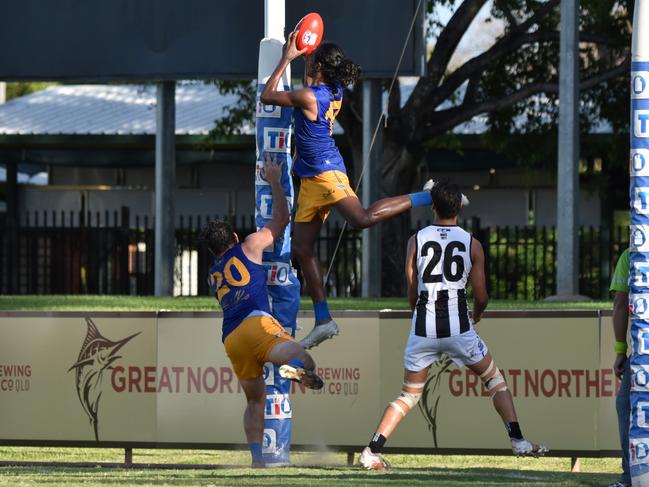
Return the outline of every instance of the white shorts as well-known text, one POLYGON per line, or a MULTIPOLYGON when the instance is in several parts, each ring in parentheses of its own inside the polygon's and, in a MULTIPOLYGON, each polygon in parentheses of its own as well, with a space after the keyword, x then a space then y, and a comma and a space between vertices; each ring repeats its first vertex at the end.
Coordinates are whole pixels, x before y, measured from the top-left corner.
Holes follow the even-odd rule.
POLYGON ((439 360, 442 354, 446 355, 460 368, 466 365, 472 365, 482 360, 488 352, 487 346, 473 328, 471 330, 462 334, 444 338, 422 337, 412 334, 409 337, 404 354, 404 365, 405 369, 415 372, 421 371, 439 360))

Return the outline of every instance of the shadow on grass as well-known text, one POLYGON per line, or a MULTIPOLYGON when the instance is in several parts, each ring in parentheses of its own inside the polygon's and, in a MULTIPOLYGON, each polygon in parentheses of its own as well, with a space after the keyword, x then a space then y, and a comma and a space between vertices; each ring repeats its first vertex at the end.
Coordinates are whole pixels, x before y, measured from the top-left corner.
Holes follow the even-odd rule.
POLYGON ((339 485, 343 486, 372 484, 387 485, 429 485, 438 487, 451 486, 539 486, 600 486, 616 480, 614 474, 554 472, 535 470, 525 470, 482 468, 453 469, 449 468, 396 468, 386 472, 366 472, 353 467, 333 468, 301 467, 281 469, 257 470, 246 468, 193 469, 188 465, 183 470, 164 468, 149 468, 137 464, 134 468, 119 468, 21 467, 0 467, 0 485, 31 484, 45 485, 82 483, 86 485, 203 485, 339 485))

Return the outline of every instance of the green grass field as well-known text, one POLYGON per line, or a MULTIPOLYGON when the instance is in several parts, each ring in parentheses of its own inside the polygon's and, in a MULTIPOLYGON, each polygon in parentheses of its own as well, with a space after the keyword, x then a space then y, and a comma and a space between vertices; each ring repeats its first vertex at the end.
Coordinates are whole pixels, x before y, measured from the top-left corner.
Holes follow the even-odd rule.
MULTIPOLYGON (((166 450, 134 450, 133 455, 134 468, 83 467, 72 464, 65 466, 6 466, 6 462, 64 462, 119 463, 124 462, 123 449, 103 449, 0 447, 0 462, 5 462, 0 468, 0 486, 20 485, 77 486, 136 485, 140 486, 301 485, 343 486, 358 485, 427 485, 438 487, 483 486, 534 486, 543 487, 604 485, 617 479, 620 469, 620 459, 581 459, 581 473, 570 473, 570 460, 566 458, 520 459, 508 457, 467 456, 387 455, 394 468, 388 472, 367 472, 346 465, 346 455, 341 453, 296 453, 291 456, 295 467, 278 469, 255 470, 248 468, 249 456, 247 452, 166 450), (184 468, 145 468, 146 464, 182 464, 184 468)), ((174 298, 115 296, 0 296, 0 311, 153 311, 157 310, 198 311, 218 311, 217 302, 212 297, 174 298)), ((538 301, 493 301, 488 308, 498 310, 529 309, 611 309, 611 303, 605 301, 557 303, 538 301)), ((405 298, 344 299, 334 298, 329 301, 332 310, 377 310, 384 309, 407 310, 405 298)), ((310 302, 303 298, 300 308, 310 310, 310 302)))
MULTIPOLYGON (((211 297, 190 297, 162 298, 150 296, 77 295, 45 296, 0 296, 0 311, 150 311, 163 310, 186 311, 216 311, 220 309, 215 299, 211 297)), ((603 309, 612 309, 612 303, 607 301, 565 302, 497 300, 491 302, 488 309, 497 310, 570 309, 590 310, 603 309)), ((379 310, 383 309, 408 310, 408 304, 406 298, 330 298, 329 303, 331 310, 379 310)), ((311 305, 309 298, 302 298, 301 309, 310 311, 311 305)))
MULTIPOLYGON (((520 459, 508 457, 404 455, 386 455, 393 467, 389 472, 366 472, 356 467, 346 467, 346 455, 341 453, 296 453, 291 456, 295 466, 290 468, 255 470, 248 468, 249 455, 243 452, 160 450, 134 450, 133 455, 134 468, 15 466, 0 466, 0 486, 29 485, 68 486, 76 485, 93 486, 118 485, 158 486, 275 485, 320 485, 324 486, 377 485, 426 485, 438 487, 485 486, 535 486, 542 487, 575 486, 599 486, 616 480, 619 469, 619 459, 581 459, 581 473, 570 473, 570 460, 566 458, 520 459), (172 464, 182 464, 183 468, 145 468, 144 464, 172 464)), ((0 448, 0 461, 107 462, 123 462, 123 450, 112 449, 9 448, 0 448)))

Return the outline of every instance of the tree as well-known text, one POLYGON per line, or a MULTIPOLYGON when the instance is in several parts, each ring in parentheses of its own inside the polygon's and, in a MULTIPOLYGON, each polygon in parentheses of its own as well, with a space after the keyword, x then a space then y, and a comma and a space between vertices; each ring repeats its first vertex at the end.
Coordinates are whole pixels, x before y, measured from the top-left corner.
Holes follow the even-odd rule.
POLYGON ((21 97, 57 84, 58 83, 46 82, 9 82, 6 86, 6 100, 8 101, 14 98, 21 97))
MULTIPOLYGON (((526 133, 547 139, 554 130, 558 116, 559 18, 560 0, 427 0, 431 37, 434 45, 427 62, 426 75, 420 78, 408 100, 402 103, 398 85, 390 93, 387 110, 387 122, 383 131, 383 191, 388 196, 406 193, 415 187, 418 167, 427 149, 435 139, 451 132, 453 128, 479 115, 488 114, 489 140, 496 145, 512 139, 511 134, 526 133), (483 8, 489 9, 488 20, 502 25, 501 32, 491 46, 457 66, 450 65, 454 54, 467 30, 483 8), (442 26, 433 14, 439 6, 453 10, 450 19, 442 26)), ((580 0, 580 36, 581 120, 585 130, 602 120, 608 121, 616 131, 625 130, 628 117, 628 89, 627 74, 630 68, 630 40, 633 0, 580 0)), ((383 223, 383 291, 386 296, 402 294, 404 285, 392 276, 400 275, 409 228, 405 216, 383 223)), ((361 163, 362 123, 361 89, 353 86, 344 93, 346 101, 338 117, 351 147, 357 174, 361 163)), ((525 156, 531 164, 535 159, 528 149, 525 156)))

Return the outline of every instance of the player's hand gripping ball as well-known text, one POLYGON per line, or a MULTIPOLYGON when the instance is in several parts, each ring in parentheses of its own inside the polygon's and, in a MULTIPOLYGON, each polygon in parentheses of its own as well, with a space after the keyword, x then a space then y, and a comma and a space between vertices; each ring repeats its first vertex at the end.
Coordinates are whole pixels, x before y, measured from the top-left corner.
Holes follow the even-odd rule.
POLYGON ((305 55, 309 55, 318 47, 322 40, 324 31, 324 26, 322 18, 318 13, 313 12, 304 16, 298 23, 295 28, 296 36, 296 48, 301 51, 306 48, 305 55))

